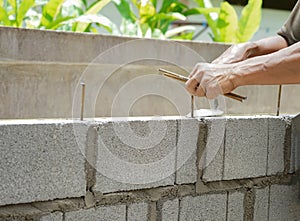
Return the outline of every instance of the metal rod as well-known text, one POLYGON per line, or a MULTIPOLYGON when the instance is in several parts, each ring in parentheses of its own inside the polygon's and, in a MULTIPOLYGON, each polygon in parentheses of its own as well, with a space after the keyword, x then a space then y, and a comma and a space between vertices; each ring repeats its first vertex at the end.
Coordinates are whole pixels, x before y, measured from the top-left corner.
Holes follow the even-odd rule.
POLYGON ((194 115, 194 97, 192 94, 191 99, 191 116, 193 119, 194 115))
POLYGON ((281 97, 282 89, 282 85, 279 85, 278 93, 277 102, 277 109, 276 116, 279 116, 281 103, 281 97))
POLYGON ((84 111, 85 96, 85 83, 82 82, 80 85, 82 86, 82 95, 81 99, 82 97, 81 102, 81 115, 80 120, 83 121, 84 111))
MULTIPOLYGON (((178 74, 161 68, 159 70, 161 73, 162 71, 165 76, 184 82, 185 82, 189 80, 189 78, 178 74)), ((243 96, 233 93, 229 92, 231 93, 227 93, 223 95, 226 96, 226 97, 234 99, 238 101, 243 102, 243 100, 247 99, 247 97, 243 96)))

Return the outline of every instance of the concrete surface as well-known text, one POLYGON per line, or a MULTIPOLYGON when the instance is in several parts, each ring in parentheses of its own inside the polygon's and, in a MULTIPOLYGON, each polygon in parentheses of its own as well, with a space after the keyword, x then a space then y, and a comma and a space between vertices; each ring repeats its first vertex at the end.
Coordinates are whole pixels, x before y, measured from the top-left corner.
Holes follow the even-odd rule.
POLYGON ((148 215, 149 207, 147 203, 135 203, 128 206, 127 216, 127 220, 134 221, 147 221, 148 219, 148 215))
POLYGON ((163 121, 155 120, 147 121, 139 120, 137 121, 129 121, 109 122, 105 124, 99 124, 98 129, 97 164, 96 183, 93 191, 98 191, 103 193, 134 189, 140 189, 160 186, 173 185, 175 180, 176 146, 177 120, 163 121))
POLYGON ((268 132, 269 130, 268 139, 269 139, 268 144, 268 158, 267 175, 273 175, 277 173, 282 173, 284 170, 284 151, 285 137, 286 133, 285 133, 287 125, 286 121, 283 119, 269 119, 268 122, 269 127, 268 132))
POLYGON ((235 192, 233 193, 229 193, 228 195, 227 216, 227 220, 233 221, 237 221, 244 220, 244 193, 239 192, 235 192))
POLYGON ((109 220, 120 221, 126 221, 126 206, 124 205, 118 205, 116 206, 112 206, 93 208, 89 209, 70 212, 65 213, 65 217, 64 220, 67 221, 89 220, 94 220, 105 221, 109 220))
POLYGON ((178 220, 179 208, 179 200, 177 199, 173 199, 175 200, 169 200, 163 203, 162 212, 161 212, 162 217, 162 221, 178 220))
POLYGON ((52 213, 45 215, 42 216, 39 221, 63 221, 63 213, 59 212, 56 212, 52 213))
POLYGON ((178 120, 177 133, 178 140, 177 143, 176 174, 176 178, 175 182, 178 184, 189 183, 195 183, 197 180, 197 149, 200 144, 198 142, 198 138, 201 134, 205 132, 198 119, 181 119, 183 120, 178 120))
POLYGON ((299 183, 291 185, 274 185, 270 187, 270 191, 269 212, 269 219, 270 221, 281 220, 300 220, 300 198, 299 200, 300 188, 299 183))
POLYGON ((205 195, 194 197, 190 197, 190 196, 182 198, 180 205, 180 220, 217 220, 215 221, 222 220, 226 220, 226 212, 227 194, 207 194, 209 195, 205 195))
POLYGON ((247 118, 228 118, 226 122, 225 152, 224 161, 224 179, 227 180, 243 178, 256 177, 262 176, 266 175, 267 158, 268 134, 268 119, 266 118, 252 117, 247 118))
MULTIPOLYGON (((0 122, 0 148, 1 152, 0 169, 1 178, 0 181, 0 192, 1 198, 0 205, 23 203, 29 202, 50 200, 59 198, 80 197, 85 195, 85 184, 84 157, 80 149, 80 145, 76 141, 73 129, 74 124, 57 121, 54 123, 44 123, 36 124, 26 120, 23 124, 5 122, 0 122)), ((85 136, 85 134, 80 135, 85 136)))
POLYGON ((253 220, 255 221, 259 221, 263 218, 261 217, 267 217, 264 219, 269 220, 269 210, 268 212, 269 206, 269 187, 264 187, 266 188, 256 189, 255 190, 255 198, 254 209, 253 220))
MULTIPOLYGON (((94 117, 123 116, 184 115, 189 112, 189 96, 183 87, 183 84, 166 79, 158 75, 158 68, 163 67, 187 76, 196 63, 205 61, 210 62, 224 51, 230 45, 204 42, 192 42, 184 41, 180 42, 156 40, 138 40, 130 38, 102 35, 56 32, 52 31, 30 30, 1 27, 0 32, 0 90, 1 107, 0 112, 0 119, 55 118, 78 118, 80 110, 81 90, 79 85, 82 80, 86 82, 86 101, 85 116, 94 117), (123 90, 124 102, 130 104, 127 110, 124 106, 121 112, 112 111, 115 104, 122 101, 118 92, 123 90), (147 80, 150 75, 152 80, 147 80), (137 53, 131 53, 134 49, 137 53)), ((249 98, 244 102, 240 103, 224 97, 226 114, 250 115, 255 114, 272 114, 276 113, 278 86, 246 86, 235 91, 249 98)), ((300 109, 297 99, 300 89, 299 84, 290 86, 283 86, 281 113, 297 114, 300 109)), ((197 99, 197 108, 210 108, 206 99, 197 99)))

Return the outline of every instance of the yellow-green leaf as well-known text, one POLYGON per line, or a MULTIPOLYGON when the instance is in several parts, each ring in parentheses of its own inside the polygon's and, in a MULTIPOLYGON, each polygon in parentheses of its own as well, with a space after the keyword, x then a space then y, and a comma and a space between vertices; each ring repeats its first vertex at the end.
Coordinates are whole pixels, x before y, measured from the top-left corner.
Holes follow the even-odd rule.
POLYGON ((43 8, 41 22, 41 26, 45 26, 45 27, 49 26, 52 21, 55 20, 56 15, 58 14, 61 8, 61 7, 65 0, 50 0, 43 8))
POLYGON ((21 3, 20 7, 18 8, 17 19, 17 23, 19 27, 23 24, 22 23, 23 20, 26 15, 27 11, 34 5, 35 1, 36 0, 23 0, 21 3))
POLYGON ((252 37, 259 27, 261 19, 261 10, 262 0, 249 0, 248 4, 244 8, 242 11, 241 17, 238 24, 239 29, 238 27, 237 37, 239 41, 239 42, 243 42, 247 41, 252 38, 252 37))
POLYGON ((94 3, 94 4, 89 7, 89 9, 85 12, 86 16, 88 14, 97 14, 102 8, 108 4, 111 0, 98 0, 98 1, 94 3))
POLYGON ((10 19, 9 21, 8 15, 5 9, 1 6, 0 7, 0 22, 4 22, 2 23, 6 26, 10 26, 11 24, 10 19))
POLYGON ((219 37, 215 39, 215 41, 224 42, 232 42, 232 43, 237 41, 236 33, 238 29, 238 20, 236 12, 232 6, 227 2, 222 2, 221 4, 221 8, 219 16, 217 23, 217 27, 219 30, 219 37))

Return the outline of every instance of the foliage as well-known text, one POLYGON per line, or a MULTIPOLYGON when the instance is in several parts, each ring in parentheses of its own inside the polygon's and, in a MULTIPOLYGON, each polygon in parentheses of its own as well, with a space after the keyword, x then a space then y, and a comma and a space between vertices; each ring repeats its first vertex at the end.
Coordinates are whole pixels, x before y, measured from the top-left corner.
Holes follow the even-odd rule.
MULTIPOLYGON (((227 2, 223 2, 220 4, 220 8, 219 12, 201 12, 205 17, 212 32, 211 36, 214 41, 221 42, 227 42, 238 43, 247 41, 252 38, 252 37, 259 27, 261 18, 261 10, 262 0, 249 0, 247 5, 243 9, 239 20, 235 9, 227 2)), ((211 0, 195 0, 201 8, 212 8, 211 0)))
POLYGON ((114 5, 115 5, 122 17, 122 21, 120 29, 121 34, 131 36, 145 37, 152 38, 170 38, 191 39, 193 35, 195 28, 192 26, 185 26, 170 28, 171 22, 178 20, 186 20, 184 13, 188 11, 188 6, 182 3, 178 0, 163 0, 160 8, 158 8, 157 0, 140 0, 142 1, 134 0, 113 0, 114 5), (135 10, 131 8, 135 6, 135 10))
POLYGON ((0 25, 18 27, 59 30, 81 32, 98 32, 98 27, 103 27, 110 33, 131 36, 167 39, 186 39, 191 40, 194 34, 195 27, 190 25, 174 27, 172 23, 175 21, 185 21, 188 16, 194 15, 203 14, 212 32, 210 35, 214 41, 223 42, 243 42, 249 40, 258 29, 260 22, 262 0, 249 0, 248 5, 244 7, 239 20, 233 7, 227 2, 222 2, 219 8, 214 8, 209 0, 194 0, 198 3, 199 7, 195 8, 190 8, 178 0, 162 0, 160 5, 156 0, 95 0, 92 4, 88 5, 87 0, 0 0, 0 25), (111 1, 114 5, 123 19, 119 28, 108 18, 98 13, 111 1))
POLYGON ((101 9, 108 4, 112 0, 98 0, 89 6, 85 0, 51 0, 47 1, 31 0, 8 0, 6 1, 0 1, 0 24, 7 26, 30 28, 32 28, 59 30, 83 32, 91 32, 97 30, 91 25, 94 24, 103 27, 111 32, 115 25, 107 18, 98 14, 101 9))

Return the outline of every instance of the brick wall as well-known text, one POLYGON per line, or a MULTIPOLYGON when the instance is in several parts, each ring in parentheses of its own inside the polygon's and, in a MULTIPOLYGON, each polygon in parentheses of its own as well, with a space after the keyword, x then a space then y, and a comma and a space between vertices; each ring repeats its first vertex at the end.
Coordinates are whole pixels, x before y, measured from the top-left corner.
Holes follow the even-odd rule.
POLYGON ((299 117, 288 116, 284 117, 264 116, 242 117, 231 117, 191 119, 182 117, 101 119, 91 121, 47 120, 26 120, 14 121, 6 120, 0 122, 0 197, 0 220, 38 220, 42 221, 99 220, 215 220, 300 220, 299 178, 297 174, 299 162, 299 117))

